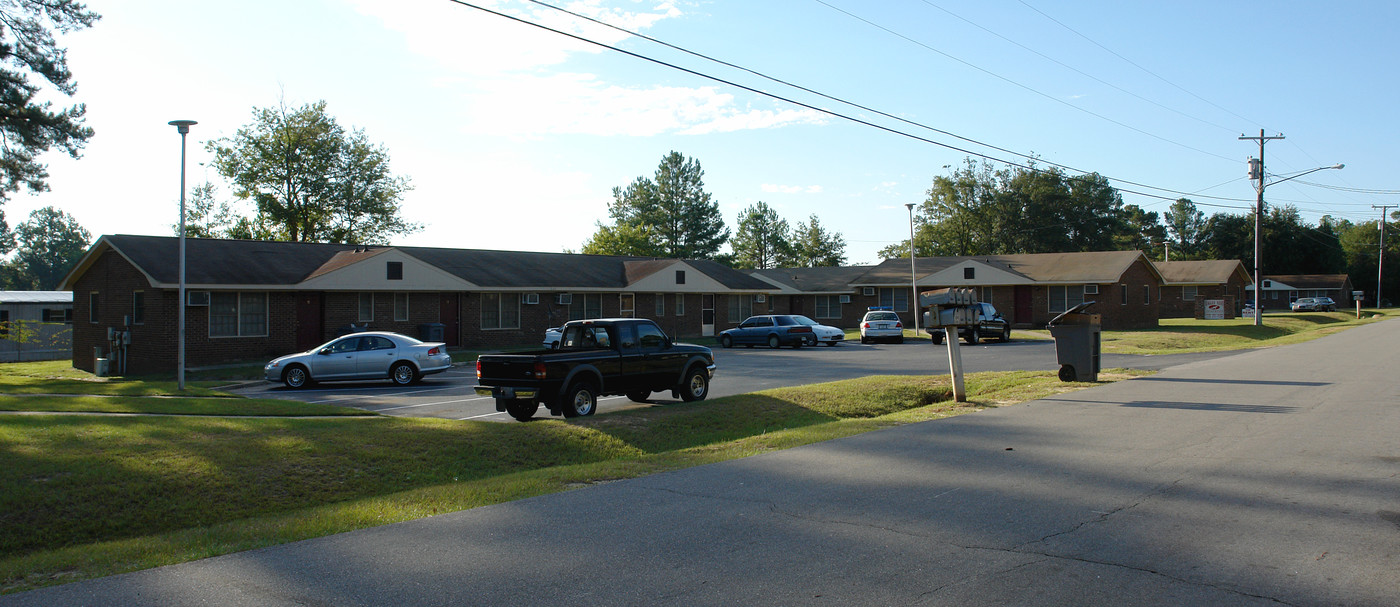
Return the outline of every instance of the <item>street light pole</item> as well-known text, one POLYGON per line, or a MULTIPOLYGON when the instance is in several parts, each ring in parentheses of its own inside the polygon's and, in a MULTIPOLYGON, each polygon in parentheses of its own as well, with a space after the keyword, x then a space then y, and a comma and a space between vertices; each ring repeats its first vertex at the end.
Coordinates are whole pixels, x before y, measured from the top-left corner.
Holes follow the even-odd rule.
POLYGON ((915 262, 914 241, 914 230, 913 215, 914 203, 905 203, 909 213, 910 239, 911 283, 912 297, 910 307, 912 311, 914 332, 916 339, 918 334, 920 321, 919 317, 921 312, 919 305, 918 298, 917 275, 915 262))
POLYGON ((186 141, 190 126, 198 123, 192 120, 175 120, 167 123, 176 127, 181 137, 180 205, 178 243, 178 264, 179 280, 177 310, 178 335, 177 358, 177 386, 182 392, 185 388, 186 305, 186 245, 185 206, 186 176, 185 172, 186 158, 186 141))

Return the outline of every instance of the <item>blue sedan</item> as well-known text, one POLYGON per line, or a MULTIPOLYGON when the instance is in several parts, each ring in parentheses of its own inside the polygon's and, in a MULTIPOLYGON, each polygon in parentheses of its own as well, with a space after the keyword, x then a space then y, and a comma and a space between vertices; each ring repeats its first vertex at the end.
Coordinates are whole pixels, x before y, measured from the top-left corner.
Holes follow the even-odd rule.
POLYGON ((814 344, 816 339, 811 326, 803 324, 792 315, 761 315, 748 318, 735 328, 722 331, 718 338, 721 346, 727 348, 737 345, 745 345, 751 347, 755 345, 766 345, 771 348, 778 348, 784 345, 799 348, 810 343, 814 344))

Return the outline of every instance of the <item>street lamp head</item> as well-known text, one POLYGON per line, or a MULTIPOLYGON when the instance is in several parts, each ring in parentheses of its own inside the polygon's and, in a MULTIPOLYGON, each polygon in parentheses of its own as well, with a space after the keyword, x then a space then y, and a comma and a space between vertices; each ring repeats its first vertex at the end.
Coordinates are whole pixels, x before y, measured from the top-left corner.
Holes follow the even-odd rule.
POLYGON ((1343 169, 1345 164, 1339 163, 1329 168, 1336 169, 1343 169))
POLYGON ((173 126, 176 126, 179 133, 183 135, 188 133, 190 126, 197 124, 197 122, 192 120, 174 120, 167 123, 173 126))
POLYGON ((904 206, 908 209, 912 211, 915 205, 914 203, 906 203, 904 206))

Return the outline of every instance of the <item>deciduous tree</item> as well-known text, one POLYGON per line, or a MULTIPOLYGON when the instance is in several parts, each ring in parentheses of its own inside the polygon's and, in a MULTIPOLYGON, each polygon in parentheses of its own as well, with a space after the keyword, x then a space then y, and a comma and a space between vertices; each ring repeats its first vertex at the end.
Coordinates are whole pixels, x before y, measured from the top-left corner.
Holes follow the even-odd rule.
POLYGON ((390 173, 387 149, 370 143, 362 130, 345 131, 326 111, 326 101, 320 101, 294 110, 282 105, 254 110, 254 123, 239 129, 233 137, 211 141, 207 147, 214 155, 213 166, 235 186, 235 196, 255 202, 257 217, 243 222, 241 228, 255 236, 268 229, 274 239, 291 241, 384 244, 393 236, 411 233, 422 228, 401 218, 400 196, 411 188, 407 179, 390 173))
POLYGON ((30 290, 53 290, 85 252, 92 236, 72 216, 54 207, 50 206, 33 211, 26 221, 16 226, 14 232, 17 243, 17 248, 7 276, 8 288, 30 290))

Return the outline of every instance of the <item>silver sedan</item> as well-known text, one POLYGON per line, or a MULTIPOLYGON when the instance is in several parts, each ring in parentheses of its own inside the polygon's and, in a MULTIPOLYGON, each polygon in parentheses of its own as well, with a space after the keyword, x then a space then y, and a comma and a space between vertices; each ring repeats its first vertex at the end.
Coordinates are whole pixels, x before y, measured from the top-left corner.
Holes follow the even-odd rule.
POLYGON ((276 358, 265 366, 265 380, 272 382, 281 382, 292 388, 300 388, 317 381, 380 379, 389 379, 398 385, 410 385, 425 375, 442 372, 451 367, 451 359, 443 342, 426 343, 401 334, 386 332, 362 332, 341 337, 305 352, 276 358))

